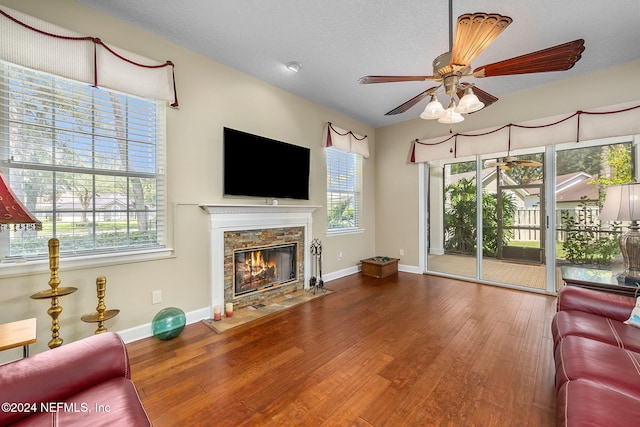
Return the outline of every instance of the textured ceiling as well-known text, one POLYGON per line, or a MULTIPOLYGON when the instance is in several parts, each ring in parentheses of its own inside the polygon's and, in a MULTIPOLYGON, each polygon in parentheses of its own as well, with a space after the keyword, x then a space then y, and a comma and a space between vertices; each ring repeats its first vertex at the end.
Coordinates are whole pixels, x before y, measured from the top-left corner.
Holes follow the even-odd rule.
MULTIPOLYGON (((432 82, 414 82, 361 85, 356 82, 363 75, 432 75, 432 60, 449 49, 449 8, 447 0, 235 0, 187 0, 178 2, 171 0, 78 0, 83 3, 305 98, 375 127, 387 125, 418 117, 428 100, 424 100, 404 114, 385 117, 386 112, 432 86, 432 82), (283 66, 289 61, 299 61, 304 66, 296 75, 283 66)), ((498 97, 517 91, 640 59, 640 0, 589 1, 579 0, 546 0, 526 1, 500 0, 453 0, 453 16, 477 12, 498 13, 512 17, 514 22, 472 63, 472 68, 580 38, 585 39, 585 53, 573 69, 563 72, 471 79, 482 89, 498 97)))

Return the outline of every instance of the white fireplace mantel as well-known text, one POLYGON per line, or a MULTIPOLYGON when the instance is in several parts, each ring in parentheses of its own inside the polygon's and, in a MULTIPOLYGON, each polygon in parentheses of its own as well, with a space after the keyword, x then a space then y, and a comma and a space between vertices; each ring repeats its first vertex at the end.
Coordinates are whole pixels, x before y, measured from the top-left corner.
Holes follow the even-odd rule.
POLYGON ((311 276, 311 265, 310 248, 312 237, 312 214, 320 206, 302 205, 251 205, 229 204, 201 204, 200 207, 210 215, 210 253, 211 313, 216 305, 224 306, 224 231, 255 230, 269 228, 292 227, 304 227, 305 244, 304 253, 304 288, 308 289, 311 276))

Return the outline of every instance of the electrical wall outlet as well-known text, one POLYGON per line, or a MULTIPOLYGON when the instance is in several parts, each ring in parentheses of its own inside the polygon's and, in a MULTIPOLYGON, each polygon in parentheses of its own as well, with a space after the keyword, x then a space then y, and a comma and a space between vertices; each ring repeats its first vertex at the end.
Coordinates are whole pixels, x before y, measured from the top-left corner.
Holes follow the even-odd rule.
POLYGON ((152 291, 152 304, 157 304, 162 302, 162 291, 160 290, 154 290, 156 291, 152 291))
POLYGON ((344 252, 340 251, 338 253, 338 259, 342 259, 343 257, 343 253, 344 252))
POLYGON ((404 256, 404 249, 399 249, 399 254, 400 256, 404 256))

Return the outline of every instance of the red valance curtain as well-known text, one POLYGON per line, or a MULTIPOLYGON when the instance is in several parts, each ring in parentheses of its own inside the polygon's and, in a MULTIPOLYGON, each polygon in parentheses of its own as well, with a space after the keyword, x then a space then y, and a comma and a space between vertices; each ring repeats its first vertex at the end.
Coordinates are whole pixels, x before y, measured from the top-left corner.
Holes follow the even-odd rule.
POLYGON ((578 111, 571 114, 554 116, 516 124, 511 123, 503 126, 470 133, 459 133, 446 137, 441 137, 424 140, 415 140, 412 146, 411 161, 415 163, 471 156, 482 154, 496 153, 525 148, 531 148, 570 142, 577 142, 609 137, 640 134, 640 103, 636 102, 621 104, 588 111, 578 111))
POLYGON ((96 87, 102 87, 145 98, 168 101, 172 107, 178 107, 174 73, 174 65, 171 61, 157 62, 118 48, 110 47, 98 38, 79 34, 23 13, 1 6, 0 11, 0 59, 19 65, 86 83, 96 87))
POLYGON ((368 137, 355 134, 354 132, 345 130, 333 125, 332 123, 328 122, 326 127, 325 136, 325 147, 334 147, 343 151, 352 152, 359 154, 366 158, 369 157, 368 137))

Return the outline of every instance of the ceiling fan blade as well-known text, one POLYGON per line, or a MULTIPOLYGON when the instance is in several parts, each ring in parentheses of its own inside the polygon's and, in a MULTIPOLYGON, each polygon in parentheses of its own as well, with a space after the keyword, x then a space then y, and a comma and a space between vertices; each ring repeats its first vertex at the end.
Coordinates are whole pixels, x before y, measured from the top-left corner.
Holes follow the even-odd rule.
POLYGON ((395 115, 400 114, 405 112, 427 96, 428 96, 435 92, 440 86, 436 86, 428 89, 407 101, 399 106, 388 112, 384 115, 395 115))
POLYGON ((483 166, 485 166, 485 168, 489 168, 500 167, 505 166, 507 164, 500 162, 490 162, 492 163, 487 163, 483 166))
POLYGON ((357 83, 364 84, 384 83, 395 82, 421 81, 427 81, 437 79, 433 76, 364 76, 359 79, 357 83))
POLYGON ((521 166, 532 167, 538 167, 543 166, 543 164, 539 162, 531 160, 515 160, 515 164, 516 163, 521 166))
MULTIPOLYGON (((498 98, 479 88, 475 85, 470 85, 473 86, 473 92, 484 105, 483 109, 498 101, 498 98)), ((459 89, 456 94, 460 100, 464 95, 464 90, 471 84, 463 82, 458 85, 459 89)))
POLYGON ((498 14, 477 13, 473 14, 465 14, 458 17, 456 32, 452 49, 452 64, 460 66, 469 66, 473 60, 503 31, 509 26, 512 21, 510 17, 498 14))
POLYGON ((473 76, 479 78, 497 76, 521 74, 557 71, 564 71, 573 67, 577 61, 581 59, 581 55, 585 48, 583 39, 578 39, 573 41, 516 57, 476 68, 473 72, 473 76))
POLYGON ((486 168, 501 167, 506 166, 509 162, 505 162, 503 158, 499 158, 499 159, 492 160, 488 160, 484 163, 484 167, 486 168))

